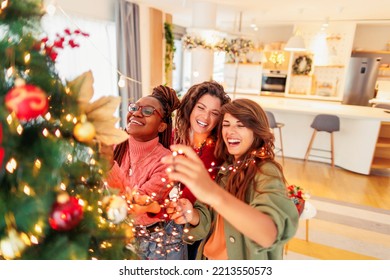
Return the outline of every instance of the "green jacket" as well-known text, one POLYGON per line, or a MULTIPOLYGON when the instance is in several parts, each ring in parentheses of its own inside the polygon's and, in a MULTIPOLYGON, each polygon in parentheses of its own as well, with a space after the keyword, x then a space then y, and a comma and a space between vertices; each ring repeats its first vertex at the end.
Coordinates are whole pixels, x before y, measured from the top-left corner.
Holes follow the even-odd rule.
MULTIPOLYGON (((281 177, 279 169, 272 163, 265 163, 260 170, 253 181, 246 194, 246 202, 250 205, 258 210, 271 216, 278 230, 276 241, 271 247, 265 248, 259 245, 244 235, 224 219, 224 229, 227 249, 228 259, 233 260, 270 260, 283 258, 283 248, 285 243, 295 235, 298 225, 299 216, 295 205, 287 196, 286 188, 281 177)), ((203 252, 203 248, 212 231, 216 221, 217 213, 203 203, 196 202, 194 206, 200 212, 200 221, 198 225, 194 227, 188 224, 189 232, 183 236, 184 240, 190 244, 197 240, 202 240, 198 252, 197 259, 204 259, 203 252)), ((218 172, 219 178, 218 182, 221 187, 225 187, 228 176, 228 167, 227 170, 218 172)))

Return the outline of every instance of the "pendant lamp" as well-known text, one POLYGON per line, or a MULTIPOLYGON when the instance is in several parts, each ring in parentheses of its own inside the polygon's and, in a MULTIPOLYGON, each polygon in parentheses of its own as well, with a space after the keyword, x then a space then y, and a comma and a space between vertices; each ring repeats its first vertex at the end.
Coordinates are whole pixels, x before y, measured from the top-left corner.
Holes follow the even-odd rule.
POLYGON ((303 38, 299 33, 300 32, 295 32, 295 33, 288 41, 284 49, 286 51, 305 51, 306 49, 305 44, 303 38))

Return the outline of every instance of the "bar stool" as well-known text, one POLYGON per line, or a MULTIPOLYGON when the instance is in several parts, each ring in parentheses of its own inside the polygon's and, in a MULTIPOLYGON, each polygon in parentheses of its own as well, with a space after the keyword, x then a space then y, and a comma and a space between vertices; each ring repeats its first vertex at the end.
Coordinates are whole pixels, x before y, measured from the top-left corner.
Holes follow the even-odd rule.
MULTIPOLYGON (((340 131, 340 121, 338 116, 326 114, 318 114, 314 119, 311 126, 314 130, 308 147, 305 156, 305 162, 308 158, 311 150, 323 151, 331 153, 331 164, 334 168, 334 143, 333 132, 340 131), (321 132, 321 131, 330 133, 331 146, 331 150, 325 150, 316 148, 312 148, 313 143, 317 132, 321 132)), ((311 155, 313 156, 323 158, 330 158, 321 156, 311 155)))
POLYGON ((274 129, 276 128, 280 129, 279 130, 280 148, 275 147, 276 150, 275 153, 281 152, 283 164, 284 164, 284 156, 283 147, 282 136, 282 132, 281 128, 284 127, 284 123, 276 122, 275 118, 273 113, 269 111, 265 111, 266 114, 269 122, 270 127, 274 134, 274 129))

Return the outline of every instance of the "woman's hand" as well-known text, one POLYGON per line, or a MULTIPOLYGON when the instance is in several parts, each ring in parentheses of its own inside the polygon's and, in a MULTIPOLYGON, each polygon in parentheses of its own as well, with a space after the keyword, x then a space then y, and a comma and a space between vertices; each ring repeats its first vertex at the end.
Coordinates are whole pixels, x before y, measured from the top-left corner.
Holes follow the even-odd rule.
POLYGON ((218 193, 222 190, 210 177, 202 161, 191 147, 183 145, 172 145, 171 149, 175 152, 171 155, 163 158, 162 162, 169 165, 167 171, 168 176, 171 181, 178 181, 187 186, 196 197, 196 198, 205 203, 212 205, 218 197, 218 193))
POLYGON ((153 199, 148 195, 142 195, 137 192, 138 191, 133 191, 129 197, 127 198, 130 202, 131 201, 129 213, 132 214, 155 213, 153 214, 160 213, 161 207, 157 201, 153 201, 153 199))
POLYGON ((192 204, 191 203, 188 199, 183 198, 179 199, 179 200, 170 202, 166 209, 167 214, 168 213, 171 220, 175 220, 173 221, 178 224, 183 224, 190 223, 194 225, 198 224, 199 220, 200 219, 194 220, 197 216, 192 204))
POLYGON ((130 204, 130 207, 129 214, 135 214, 137 215, 147 213, 153 213, 155 214, 160 212, 161 208, 158 202, 157 201, 153 201, 153 202, 147 205, 143 205, 137 204, 136 203, 130 204))

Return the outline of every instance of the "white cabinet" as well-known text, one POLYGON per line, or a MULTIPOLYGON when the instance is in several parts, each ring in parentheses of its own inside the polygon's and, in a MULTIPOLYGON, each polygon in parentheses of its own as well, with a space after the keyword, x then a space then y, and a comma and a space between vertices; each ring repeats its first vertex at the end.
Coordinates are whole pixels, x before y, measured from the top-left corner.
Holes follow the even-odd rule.
POLYGON ((247 63, 237 63, 239 64, 231 63, 226 63, 224 66, 224 83, 226 92, 231 93, 235 92, 239 93, 260 94, 261 82, 261 77, 262 69, 261 64, 247 63))

